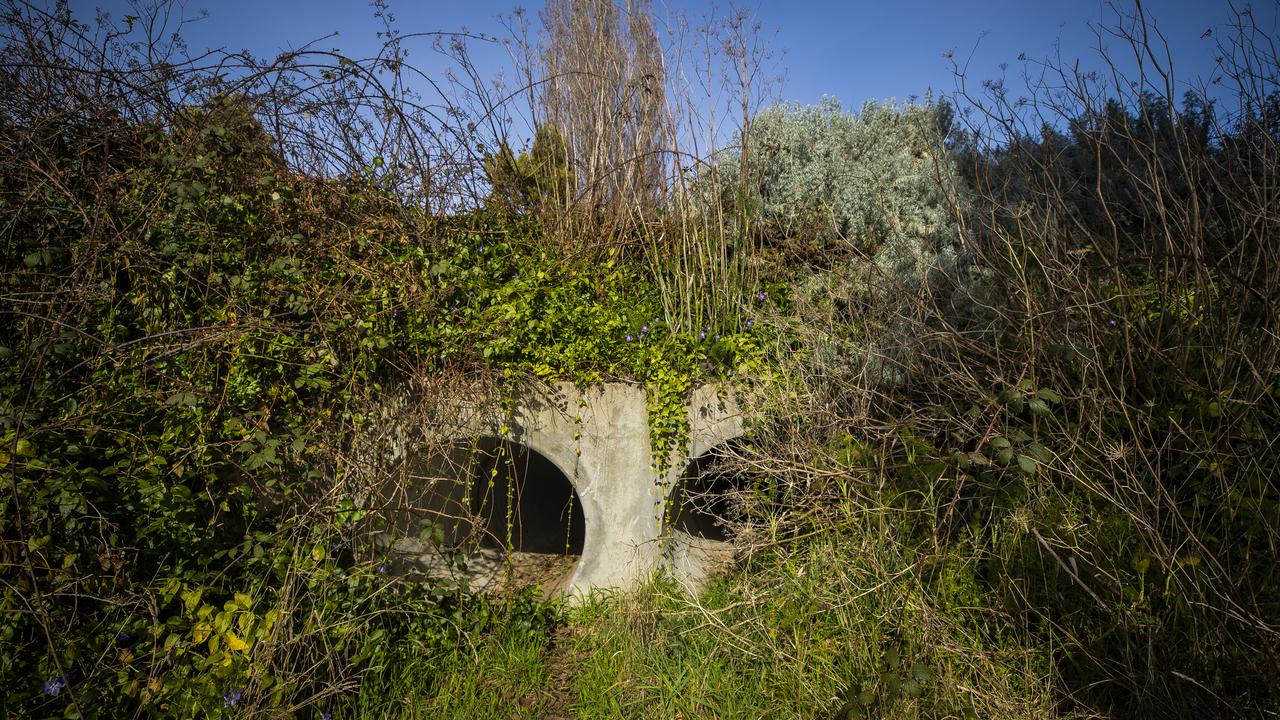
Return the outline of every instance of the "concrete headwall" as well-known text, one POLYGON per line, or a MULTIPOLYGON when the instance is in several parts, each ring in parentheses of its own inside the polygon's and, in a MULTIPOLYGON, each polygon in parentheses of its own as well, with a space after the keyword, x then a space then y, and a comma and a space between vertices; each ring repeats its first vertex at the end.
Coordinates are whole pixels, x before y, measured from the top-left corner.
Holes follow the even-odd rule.
POLYGON ((690 431, 685 452, 677 452, 656 474, 653 467, 645 389, 634 384, 612 383, 583 388, 565 382, 551 387, 533 387, 517 404, 508 437, 548 458, 571 480, 580 499, 585 522, 582 557, 565 590, 569 593, 581 593, 594 588, 626 587, 636 582, 664 561, 663 532, 664 501, 692 459, 743 433, 743 420, 732 398, 718 397, 716 387, 704 386, 693 391, 689 409, 690 431))
MULTIPOLYGON (((626 588, 662 564, 696 583, 702 573, 698 540, 676 532, 663 537, 664 503, 690 462, 743 433, 743 419, 732 396, 707 385, 694 390, 688 407, 690 432, 684 448, 675 452, 662 467, 654 469, 645 388, 630 383, 608 383, 583 388, 567 383, 551 385, 532 384, 518 395, 513 409, 489 416, 478 414, 465 430, 474 437, 536 452, 540 463, 549 462, 572 483, 581 511, 581 558, 562 590, 576 596, 597 588, 626 588)), ((466 485, 476 481, 474 472, 442 490, 437 487, 435 499, 425 501, 453 521, 447 534, 459 533, 456 519, 470 510, 475 516, 478 505, 466 485)), ((520 512, 538 512, 536 501, 519 499, 520 512)), ((480 523, 489 522, 490 535, 500 529, 491 516, 480 523)), ((499 504, 506 502, 505 490, 497 490, 499 504)))

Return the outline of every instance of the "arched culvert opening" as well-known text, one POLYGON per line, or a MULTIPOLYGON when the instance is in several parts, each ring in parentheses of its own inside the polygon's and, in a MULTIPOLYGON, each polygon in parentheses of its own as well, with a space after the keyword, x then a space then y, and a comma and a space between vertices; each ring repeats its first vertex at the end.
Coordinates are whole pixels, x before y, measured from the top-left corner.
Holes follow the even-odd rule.
POLYGON ((708 577, 731 568, 735 561, 735 548, 731 541, 734 526, 743 519, 741 495, 749 486, 739 470, 736 444, 730 441, 691 461, 666 498, 663 534, 668 568, 678 580, 695 589, 703 584, 708 577))
POLYGON ((691 461, 667 497, 665 525, 667 530, 700 539, 725 543, 731 539, 732 526, 743 518, 740 494, 747 487, 736 461, 738 447, 736 443, 730 442, 718 446, 691 461))
POLYGON ((572 482, 557 465, 533 449, 511 441, 484 438, 416 453, 397 467, 386 492, 392 525, 382 540, 391 551, 392 566, 401 572, 462 580, 475 590, 499 590, 541 585, 548 594, 558 591, 578 566, 584 544, 585 524, 583 509, 572 482))
POLYGON ((585 520, 580 500, 571 481, 552 461, 531 448, 511 441, 484 439, 477 446, 470 496, 470 507, 479 535, 479 546, 486 548, 511 552, 581 556, 585 534, 585 520))

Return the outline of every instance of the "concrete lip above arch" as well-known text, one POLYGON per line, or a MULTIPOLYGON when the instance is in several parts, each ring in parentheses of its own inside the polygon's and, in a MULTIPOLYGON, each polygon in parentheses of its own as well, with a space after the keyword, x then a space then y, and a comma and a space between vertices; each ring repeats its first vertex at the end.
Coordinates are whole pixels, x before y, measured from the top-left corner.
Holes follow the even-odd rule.
MULTIPOLYGON (((569 383, 529 384, 508 411, 477 418, 470 429, 474 437, 492 437, 535 453, 559 470, 572 485, 581 509, 583 523, 581 559, 558 592, 577 598, 594 590, 630 587, 663 565, 678 575, 698 576, 687 571, 688 561, 673 564, 669 538, 663 538, 664 501, 691 461, 743 433, 743 418, 732 395, 707 384, 692 391, 689 404, 689 434, 685 448, 672 452, 665 467, 654 469, 649 433, 646 389, 634 383, 617 382, 581 387, 569 383)), ((442 511, 450 501, 459 505, 456 489, 439 501, 442 511)), ((485 560, 483 551, 474 560, 485 560)))

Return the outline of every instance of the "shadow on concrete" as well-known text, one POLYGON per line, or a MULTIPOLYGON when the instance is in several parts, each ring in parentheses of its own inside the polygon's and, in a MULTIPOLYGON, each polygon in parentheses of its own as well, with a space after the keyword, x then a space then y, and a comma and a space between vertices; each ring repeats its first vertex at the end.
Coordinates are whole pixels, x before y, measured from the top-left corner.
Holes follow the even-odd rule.
POLYGON ((585 530, 584 512, 572 482, 558 466, 536 451, 516 442, 483 437, 472 443, 460 443, 407 459, 394 471, 385 491, 393 527, 381 540, 392 551, 399 572, 464 581, 476 590, 515 589, 540 585, 548 595, 559 590, 577 569, 583 549, 585 530))
POLYGON ((732 528, 742 517, 739 495, 748 486, 733 460, 738 445, 730 441, 693 460, 669 493, 663 533, 666 545, 664 552, 671 572, 678 581, 693 593, 705 586, 710 577, 728 570, 736 564, 736 549, 732 541, 732 528))

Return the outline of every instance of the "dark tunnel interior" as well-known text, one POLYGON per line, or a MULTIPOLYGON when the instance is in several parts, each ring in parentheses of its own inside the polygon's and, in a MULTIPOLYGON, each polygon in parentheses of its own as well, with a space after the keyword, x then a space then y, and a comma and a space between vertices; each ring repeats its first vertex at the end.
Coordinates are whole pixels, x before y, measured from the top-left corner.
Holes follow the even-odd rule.
POLYGON ((470 508, 481 532, 480 546, 532 553, 581 555, 585 533, 585 520, 580 501, 571 481, 555 464, 539 453, 518 443, 488 439, 478 444, 470 495, 470 508))
POLYGON ((743 487, 743 481, 729 456, 732 452, 731 446, 721 446, 692 460, 668 497, 666 528, 700 538, 718 541, 730 540, 729 524, 739 519, 740 509, 734 504, 733 493, 743 487))

